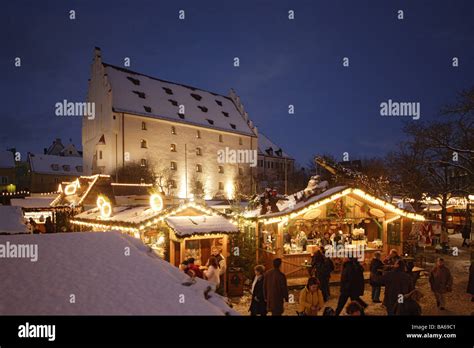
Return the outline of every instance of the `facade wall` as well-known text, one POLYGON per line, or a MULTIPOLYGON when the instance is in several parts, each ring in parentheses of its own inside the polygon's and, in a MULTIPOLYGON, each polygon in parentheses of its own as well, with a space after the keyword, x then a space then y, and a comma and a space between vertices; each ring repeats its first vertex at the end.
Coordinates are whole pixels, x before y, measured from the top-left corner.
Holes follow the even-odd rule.
POLYGON ((64 181, 67 182, 73 181, 78 177, 76 176, 58 175, 48 174, 32 173, 30 179, 30 192, 35 193, 56 192, 60 183, 64 181))
POLYGON ((11 184, 16 184, 16 181, 15 168, 0 168, 0 187, 11 184))

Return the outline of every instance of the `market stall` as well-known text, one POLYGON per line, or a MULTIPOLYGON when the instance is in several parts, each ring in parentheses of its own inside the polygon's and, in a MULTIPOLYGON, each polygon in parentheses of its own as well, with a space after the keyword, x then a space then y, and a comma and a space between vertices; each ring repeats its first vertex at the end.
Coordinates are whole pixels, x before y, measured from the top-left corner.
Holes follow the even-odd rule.
POLYGON ((339 271, 343 258, 351 255, 358 258, 367 267, 376 251, 386 254, 392 249, 396 249, 401 255, 404 251, 404 246, 409 238, 413 222, 424 221, 423 216, 401 209, 385 201, 371 195, 359 189, 345 186, 339 186, 307 196, 297 194, 288 198, 286 203, 282 206, 279 212, 271 212, 257 216, 257 221, 259 246, 259 256, 269 264, 271 260, 278 257, 283 259, 282 271, 289 277, 303 277, 308 275, 308 266, 311 262, 311 256, 316 250, 320 250, 327 256, 332 258, 336 267, 335 272, 339 271))

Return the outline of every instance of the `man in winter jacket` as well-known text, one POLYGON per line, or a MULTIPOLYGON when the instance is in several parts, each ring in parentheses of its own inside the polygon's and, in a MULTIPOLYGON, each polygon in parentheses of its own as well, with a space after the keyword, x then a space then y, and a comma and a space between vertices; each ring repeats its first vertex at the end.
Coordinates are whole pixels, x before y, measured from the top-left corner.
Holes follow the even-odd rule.
POLYGON ((383 275, 382 282, 385 286, 385 294, 384 298, 383 303, 386 308, 388 315, 394 315, 396 305, 401 298, 405 295, 409 293, 414 290, 414 286, 413 281, 410 275, 406 273, 406 266, 404 261, 400 259, 396 262, 392 271, 390 271, 383 275))
POLYGON ((275 258, 273 262, 274 269, 267 271, 264 276, 264 295, 267 306, 268 311, 272 313, 272 316, 279 316, 283 314, 284 310, 284 301, 288 301, 288 292, 287 281, 286 277, 284 273, 280 271, 281 264, 282 262, 281 258, 275 258))
POLYGON ((453 278, 449 270, 444 263, 444 259, 438 258, 436 265, 431 272, 429 279, 431 287, 436 299, 438 308, 445 311, 445 294, 452 291, 453 278))
POLYGON ((363 269, 359 262, 358 262, 357 258, 353 258, 349 259, 346 259, 343 265, 340 284, 340 296, 338 302, 336 310, 337 317, 343 309, 346 303, 349 298, 353 301, 357 301, 364 309, 368 305, 360 298, 364 293, 364 280, 363 269))

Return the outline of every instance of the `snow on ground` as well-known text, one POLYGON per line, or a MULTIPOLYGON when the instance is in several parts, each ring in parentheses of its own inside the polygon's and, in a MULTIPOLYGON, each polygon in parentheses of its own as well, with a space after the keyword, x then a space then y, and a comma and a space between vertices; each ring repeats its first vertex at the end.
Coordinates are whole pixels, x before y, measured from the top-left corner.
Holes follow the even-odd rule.
POLYGON ((81 233, 64 233, 40 235, 28 235, 0 236, 0 245, 5 245, 7 241, 19 244, 38 244, 38 259, 36 263, 26 259, 0 258, 0 294, 0 315, 211 315, 238 314, 227 306, 224 298, 211 291, 211 299, 205 300, 204 291, 211 284, 201 279, 191 286, 185 286, 181 283, 191 280, 188 276, 169 263, 158 258, 150 249, 137 239, 115 232, 85 232, 81 233), (70 301, 74 294, 75 304, 70 301))
POLYGON ((28 233, 28 229, 24 223, 24 219, 23 214, 21 207, 11 206, 4 206, 0 205, 0 233, 16 234, 19 233, 28 233))

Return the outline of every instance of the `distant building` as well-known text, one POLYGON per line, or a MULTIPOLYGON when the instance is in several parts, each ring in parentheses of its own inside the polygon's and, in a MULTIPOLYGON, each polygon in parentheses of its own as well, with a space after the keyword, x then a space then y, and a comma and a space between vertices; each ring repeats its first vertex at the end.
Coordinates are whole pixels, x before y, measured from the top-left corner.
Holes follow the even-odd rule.
POLYGON ((9 151, 0 151, 0 192, 6 190, 7 190, 7 186, 16 184, 16 173, 14 156, 13 152, 9 151))
POLYGON ((30 191, 35 193, 42 192, 56 192, 61 182, 72 181, 83 174, 82 157, 72 156, 63 156, 28 153, 28 160, 30 183, 30 191))
POLYGON ((258 140, 258 190, 259 192, 268 187, 276 187, 281 193, 285 193, 285 183, 293 173, 294 169, 295 160, 267 137, 260 132, 258 140))
POLYGON ((72 143, 68 144, 69 145, 64 146, 60 138, 56 138, 58 139, 55 139, 50 147, 44 149, 44 154, 47 155, 59 156, 72 157, 81 157, 82 153, 78 151, 72 143))
POLYGON ((257 151, 257 129, 249 118, 239 98, 233 90, 226 96, 182 84, 166 81, 102 62, 100 49, 96 48, 94 54, 88 93, 88 102, 95 105, 95 117, 83 117, 82 134, 82 145, 84 153, 84 173, 88 175, 95 174, 107 174, 112 175, 132 163, 144 166, 153 166, 155 172, 169 172, 168 185, 174 189, 172 195, 182 198, 190 198, 194 185, 202 187, 206 199, 221 196, 232 198, 238 184, 242 191, 248 193, 255 190, 255 180, 257 168, 251 167, 248 163, 218 162, 218 151, 237 150, 257 151))

